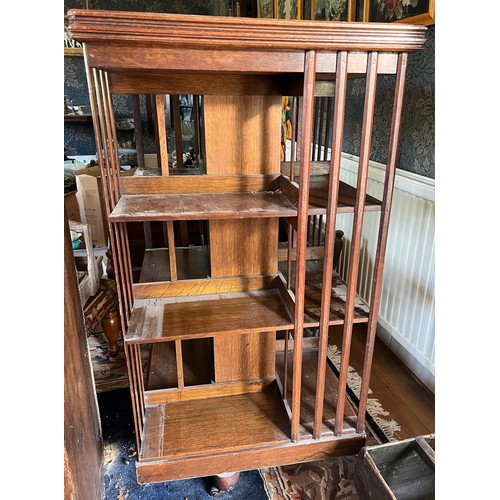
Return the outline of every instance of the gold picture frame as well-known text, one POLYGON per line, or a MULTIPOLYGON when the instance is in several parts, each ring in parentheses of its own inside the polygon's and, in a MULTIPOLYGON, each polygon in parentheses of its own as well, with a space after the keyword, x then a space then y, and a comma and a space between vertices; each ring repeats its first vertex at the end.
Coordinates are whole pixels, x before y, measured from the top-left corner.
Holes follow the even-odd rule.
POLYGON ((274 18, 274 6, 275 0, 257 0, 257 14, 259 18, 274 18))
POLYGON ((278 19, 303 19, 303 0, 274 0, 274 17, 278 19))
POLYGON ((341 14, 339 19, 326 19, 326 17, 317 17, 317 7, 322 3, 326 3, 327 0, 311 0, 311 18, 314 20, 332 20, 352 22, 356 21, 356 0, 346 0, 344 9, 341 14), (341 18, 345 17, 345 19, 341 18))
POLYGON ((83 57, 83 48, 82 44, 73 40, 69 31, 68 26, 68 19, 66 15, 64 17, 64 57, 83 57))
POLYGON ((409 5, 403 5, 403 0, 365 0, 363 18, 363 22, 394 22, 423 25, 428 26, 435 24, 435 0, 412 0, 409 5), (373 8, 373 4, 377 4, 380 8, 378 12, 373 8))

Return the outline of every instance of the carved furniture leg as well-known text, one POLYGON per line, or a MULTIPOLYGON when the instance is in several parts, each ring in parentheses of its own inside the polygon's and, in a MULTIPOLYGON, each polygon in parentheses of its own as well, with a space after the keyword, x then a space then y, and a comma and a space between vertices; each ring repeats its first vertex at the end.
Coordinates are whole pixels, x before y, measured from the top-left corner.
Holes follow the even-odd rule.
POLYGON ((119 314, 117 310, 113 310, 105 316, 102 322, 102 327, 105 335, 108 341, 108 350, 111 357, 115 357, 118 353, 118 340, 121 328, 120 327, 120 319, 119 314))

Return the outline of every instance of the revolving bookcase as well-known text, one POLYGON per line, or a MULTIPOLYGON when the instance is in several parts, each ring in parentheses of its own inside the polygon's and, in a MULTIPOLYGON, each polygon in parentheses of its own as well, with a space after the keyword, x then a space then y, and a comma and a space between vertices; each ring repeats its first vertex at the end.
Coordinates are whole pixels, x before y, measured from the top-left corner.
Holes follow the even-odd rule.
MULTIPOLYGON (((355 454, 366 443, 365 414, 396 163, 408 53, 423 49, 426 28, 410 25, 233 18, 85 10, 70 10, 68 16, 73 39, 83 43, 94 126, 118 291, 138 451, 137 476, 140 483, 164 481, 317 460, 336 455, 355 454), (136 129, 141 129, 141 102, 153 103, 156 164, 137 169, 135 175, 121 176, 115 126, 116 98, 130 96, 135 106, 136 129), (377 78, 393 74, 394 98, 384 193, 380 201, 366 193, 377 78), (167 138, 169 96, 191 95, 199 109, 200 160, 192 171, 171 161, 167 138), (349 186, 339 181, 348 79, 363 79, 365 90, 357 186, 349 186), (380 212, 380 226, 370 304, 364 304, 356 294, 363 216, 366 211, 380 212), (352 328, 355 322, 367 323, 368 335, 359 408, 354 408, 345 396, 352 328), (328 159, 311 162, 315 97, 334 99, 328 159), (333 269, 336 213, 353 213, 353 228, 346 283, 333 269), (298 110, 289 159, 281 161, 282 96, 291 96, 298 110), (163 230, 163 244, 147 244, 139 266, 133 265, 132 226, 140 224, 147 240, 153 226, 163 230), (343 327, 342 357, 338 379, 327 363, 328 331, 333 324, 343 327), (308 241, 311 216, 321 215, 321 244, 312 251, 308 241), (183 238, 194 224, 201 237, 194 240, 183 238)), ((137 149, 139 166, 146 165, 142 145, 137 149)))

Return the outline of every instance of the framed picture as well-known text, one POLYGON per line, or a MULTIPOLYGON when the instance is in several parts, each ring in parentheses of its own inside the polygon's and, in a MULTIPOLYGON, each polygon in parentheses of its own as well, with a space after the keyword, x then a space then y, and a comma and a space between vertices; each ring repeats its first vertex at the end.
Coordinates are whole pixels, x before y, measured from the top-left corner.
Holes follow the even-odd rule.
POLYGON ((398 22, 425 25, 435 25, 435 0, 365 0, 363 19, 364 22, 398 22))
POLYGON ((311 0, 312 19, 315 20, 340 21, 355 21, 356 13, 356 0, 311 0))
POLYGON ((83 48, 82 44, 73 40, 69 31, 68 24, 68 20, 67 16, 64 16, 64 56, 71 57, 83 57, 83 48))
POLYGON ((303 19, 303 0, 274 0, 274 17, 280 19, 303 19))
POLYGON ((274 16, 274 0, 257 0, 257 9, 258 17, 261 18, 273 18, 274 16))

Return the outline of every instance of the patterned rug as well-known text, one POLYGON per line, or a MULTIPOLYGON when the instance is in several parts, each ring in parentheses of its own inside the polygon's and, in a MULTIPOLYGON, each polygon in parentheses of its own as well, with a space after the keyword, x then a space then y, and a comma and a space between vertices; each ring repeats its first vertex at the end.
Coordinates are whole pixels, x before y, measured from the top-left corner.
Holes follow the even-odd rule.
MULTIPOLYGON (((95 385, 97 393, 105 392, 117 389, 129 388, 125 354, 123 348, 123 344, 121 340, 118 341, 119 351, 116 357, 111 357, 107 348, 108 344, 106 337, 103 332, 97 332, 88 337, 87 341, 92 365, 95 385)), ((146 371, 148 363, 148 357, 147 352, 142 352, 143 363, 146 371)))
MULTIPOLYGON (((356 456, 345 456, 314 462, 284 466, 272 467, 259 470, 267 493, 270 500, 362 500, 363 498, 357 491, 354 478, 355 472, 356 456)), ((397 432, 402 429, 397 422, 393 420, 377 399, 368 397, 366 421, 367 425, 367 445, 375 445, 390 441, 397 441, 397 432)), ((348 386, 347 393, 350 401, 356 408, 358 405, 361 383, 361 376, 349 365, 347 382, 348 386)), ((341 353, 337 346, 331 344, 328 349, 328 357, 329 365, 338 376, 340 365, 341 353)))

